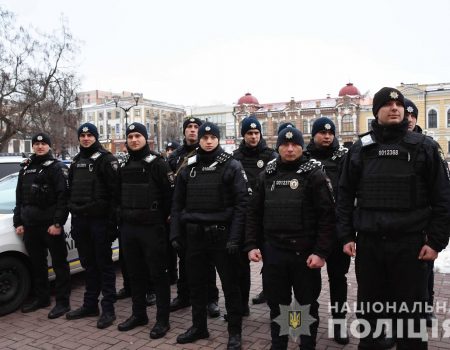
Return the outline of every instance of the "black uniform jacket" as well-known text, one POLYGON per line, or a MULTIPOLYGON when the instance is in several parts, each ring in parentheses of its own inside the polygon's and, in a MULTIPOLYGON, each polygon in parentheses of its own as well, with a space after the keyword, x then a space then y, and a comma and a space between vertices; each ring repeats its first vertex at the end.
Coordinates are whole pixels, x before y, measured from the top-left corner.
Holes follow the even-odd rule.
MULTIPOLYGON (((256 248, 260 248, 261 243, 266 241, 282 249, 294 251, 306 251, 311 252, 325 259, 330 253, 335 242, 335 209, 331 186, 328 179, 319 166, 310 171, 305 175, 309 178, 303 191, 303 206, 297 214, 302 220, 313 224, 309 226, 308 232, 312 229, 313 236, 311 238, 311 232, 306 233, 300 232, 295 240, 289 238, 282 232, 268 231, 264 229, 264 213, 266 194, 273 177, 267 174, 267 170, 259 175, 255 190, 249 204, 246 221, 244 250, 249 251, 256 248)), ((276 162, 276 171, 283 175, 287 173, 295 175, 300 166, 308 162, 307 157, 301 157, 298 161, 290 163, 282 163, 279 157, 272 162, 276 162)))
POLYGON ((407 131, 407 121, 405 120, 399 125, 387 127, 382 127, 375 119, 372 123, 372 131, 367 134, 376 143, 382 145, 397 144, 406 138, 415 141, 418 137, 420 145, 418 149, 415 170, 416 176, 424 180, 426 187, 426 192, 429 199, 429 206, 422 208, 414 208, 408 211, 399 211, 374 209, 370 210, 355 207, 355 201, 359 184, 361 180, 362 164, 361 153, 364 146, 360 138, 350 149, 344 162, 339 184, 339 195, 337 204, 338 236, 343 244, 355 240, 356 232, 362 232, 376 234, 384 233, 395 234, 422 233, 426 234, 429 246, 438 252, 447 246, 449 240, 450 214, 450 188, 449 173, 447 163, 442 159, 443 155, 437 143, 429 137, 407 131))
POLYGON ((181 165, 186 166, 185 161, 187 161, 187 158, 195 154, 195 150, 197 149, 198 145, 198 143, 191 145, 187 145, 185 140, 184 140, 182 145, 179 147, 169 156, 168 161, 170 167, 174 173, 175 175, 179 169, 181 165))
POLYGON ((96 152, 101 152, 102 156, 94 162, 94 171, 99 186, 106 188, 101 197, 96 197, 95 193, 92 194, 92 199, 84 203, 74 203, 69 200, 69 208, 72 214, 85 215, 91 217, 106 217, 111 220, 115 221, 115 216, 119 199, 118 195, 119 181, 118 173, 119 165, 117 158, 108 151, 103 148, 98 141, 89 148, 80 147, 80 153, 75 156, 69 171, 69 190, 72 191, 72 185, 75 168, 75 164, 79 159, 82 154, 87 158, 91 156, 96 152))
POLYGON ((63 226, 67 219, 69 213, 67 204, 68 198, 68 183, 67 178, 68 174, 68 170, 65 164, 55 159, 50 152, 46 155, 42 156, 33 155, 22 164, 22 168, 19 173, 18 181, 16 189, 16 206, 14 210, 13 222, 15 228, 22 225, 53 224, 59 224, 63 226), (54 161, 42 171, 44 179, 40 180, 50 187, 47 191, 51 192, 54 199, 54 203, 42 203, 39 205, 24 205, 23 201, 22 184, 25 171, 29 171, 37 168, 47 161, 54 161))
MULTIPOLYGON (((234 159, 231 159, 226 162, 222 178, 224 191, 231 195, 233 199, 233 203, 223 211, 203 213, 199 212, 189 213, 185 211, 186 203, 187 185, 190 171, 193 164, 185 167, 177 176, 172 205, 171 218, 171 227, 170 240, 183 239, 184 233, 183 227, 186 222, 201 224, 212 224, 226 222, 230 225, 228 236, 228 241, 241 242, 243 238, 245 219, 245 214, 248 198, 247 183, 241 163, 234 159)), ((197 161, 196 166, 207 167, 213 163, 218 155, 222 153, 223 149, 220 146, 211 153, 205 153, 199 150, 197 156, 197 161)))

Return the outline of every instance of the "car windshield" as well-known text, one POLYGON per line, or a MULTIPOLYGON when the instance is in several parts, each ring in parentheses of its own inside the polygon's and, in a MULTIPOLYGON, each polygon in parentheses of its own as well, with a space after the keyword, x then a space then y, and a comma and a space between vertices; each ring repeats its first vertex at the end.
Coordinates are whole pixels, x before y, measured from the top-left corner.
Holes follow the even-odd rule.
POLYGON ((13 162, 9 163, 5 162, 4 163, 0 163, 0 178, 2 178, 7 175, 17 172, 20 170, 20 162, 13 162))
POLYGON ((15 206, 15 193, 18 177, 18 173, 17 173, 6 176, 0 180, 0 214, 11 214, 15 206))

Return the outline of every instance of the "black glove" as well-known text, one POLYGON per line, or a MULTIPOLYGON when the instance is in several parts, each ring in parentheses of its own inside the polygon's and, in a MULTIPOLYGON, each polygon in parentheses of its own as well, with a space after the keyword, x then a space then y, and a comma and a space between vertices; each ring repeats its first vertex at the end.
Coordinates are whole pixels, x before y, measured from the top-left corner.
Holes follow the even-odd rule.
POLYGON ((172 247, 178 252, 182 251, 183 249, 183 248, 181 244, 178 240, 174 239, 171 243, 172 247))
POLYGON ((229 255, 236 255, 238 254, 240 250, 240 246, 238 242, 234 241, 228 241, 226 245, 226 248, 229 255))

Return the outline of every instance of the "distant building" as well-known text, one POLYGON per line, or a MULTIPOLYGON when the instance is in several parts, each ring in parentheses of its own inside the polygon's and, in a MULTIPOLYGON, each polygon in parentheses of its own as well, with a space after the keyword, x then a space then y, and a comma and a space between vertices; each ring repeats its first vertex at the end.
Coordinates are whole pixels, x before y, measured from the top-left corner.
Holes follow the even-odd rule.
POLYGON ((113 153, 125 151, 125 131, 126 123, 130 124, 134 122, 139 122, 146 126, 149 136, 149 142, 151 149, 158 151, 164 150, 167 143, 174 140, 178 140, 182 139, 182 124, 186 114, 183 106, 147 99, 141 95, 136 97, 137 101, 137 106, 133 94, 129 92, 115 93, 96 90, 77 93, 77 108, 81 109, 82 118, 81 122, 91 122, 97 126, 99 133, 99 140, 105 147, 113 153), (114 95, 120 98, 117 109, 114 101, 114 95), (125 112, 120 106, 128 110, 126 119, 125 112))

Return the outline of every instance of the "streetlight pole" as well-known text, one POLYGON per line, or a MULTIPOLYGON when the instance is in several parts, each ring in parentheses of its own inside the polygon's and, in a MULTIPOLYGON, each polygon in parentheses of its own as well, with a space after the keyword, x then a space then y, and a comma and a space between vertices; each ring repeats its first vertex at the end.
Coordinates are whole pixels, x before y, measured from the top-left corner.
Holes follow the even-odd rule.
POLYGON ((133 99, 135 100, 135 104, 130 106, 126 108, 123 107, 118 105, 118 104, 120 100, 120 96, 117 95, 113 96, 113 100, 115 104, 115 107, 118 108, 122 109, 125 113, 125 131, 128 127, 128 111, 132 108, 138 105, 139 99, 141 97, 140 94, 136 93, 133 94, 133 99))

